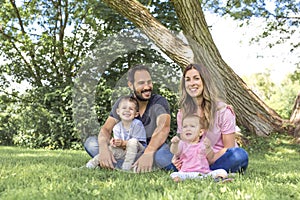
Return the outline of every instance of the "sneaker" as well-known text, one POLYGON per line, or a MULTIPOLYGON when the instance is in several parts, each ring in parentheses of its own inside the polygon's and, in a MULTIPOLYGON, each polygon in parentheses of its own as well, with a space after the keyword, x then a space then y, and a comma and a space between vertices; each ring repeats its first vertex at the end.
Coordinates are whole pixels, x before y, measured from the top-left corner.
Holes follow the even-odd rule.
POLYGON ((122 168, 122 170, 126 171, 130 171, 132 167, 132 164, 128 163, 123 163, 122 168))
POLYGON ((94 169, 98 167, 99 166, 95 166, 92 162, 89 161, 86 165, 85 167, 90 169, 94 169))

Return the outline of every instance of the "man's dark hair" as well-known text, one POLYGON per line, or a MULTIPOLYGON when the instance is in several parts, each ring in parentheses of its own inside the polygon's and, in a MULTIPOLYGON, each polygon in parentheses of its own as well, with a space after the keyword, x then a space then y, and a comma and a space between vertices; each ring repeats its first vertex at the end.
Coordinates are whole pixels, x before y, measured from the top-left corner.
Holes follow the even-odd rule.
POLYGON ((136 71, 141 71, 145 70, 146 71, 151 75, 151 72, 150 74, 149 68, 143 65, 137 65, 129 69, 127 77, 129 82, 134 83, 134 76, 136 71))

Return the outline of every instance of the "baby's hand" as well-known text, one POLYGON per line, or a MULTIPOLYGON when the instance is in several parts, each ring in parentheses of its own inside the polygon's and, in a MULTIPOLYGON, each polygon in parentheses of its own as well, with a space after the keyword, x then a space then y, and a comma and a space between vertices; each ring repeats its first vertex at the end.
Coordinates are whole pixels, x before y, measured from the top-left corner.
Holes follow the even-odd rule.
POLYGON ((180 140, 181 139, 177 136, 175 136, 171 139, 171 143, 178 143, 180 140))
POLYGON ((202 136, 205 132, 205 129, 200 129, 200 134, 198 135, 202 136))
POLYGON ((124 140, 120 139, 114 139, 114 145, 117 147, 121 147, 122 145, 122 141, 124 140))

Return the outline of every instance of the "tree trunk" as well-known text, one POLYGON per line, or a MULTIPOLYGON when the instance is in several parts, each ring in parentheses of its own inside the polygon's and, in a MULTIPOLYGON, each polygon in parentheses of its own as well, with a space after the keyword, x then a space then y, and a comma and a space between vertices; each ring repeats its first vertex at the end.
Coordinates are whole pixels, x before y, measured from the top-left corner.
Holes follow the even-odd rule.
MULTIPOLYGON (((271 134, 273 132, 283 132, 288 130, 283 125, 286 123, 275 111, 270 108, 250 90, 240 77, 225 63, 215 45, 208 29, 202 9, 198 0, 174 0, 173 2, 184 33, 189 42, 189 45, 185 44, 182 40, 173 35, 170 31, 156 20, 142 4, 134 0, 104 0, 108 6, 115 10, 135 24, 137 28, 141 29, 159 48, 175 62, 179 65, 184 68, 188 63, 197 62, 204 64, 212 74, 223 79, 223 87, 218 88, 225 93, 227 102, 233 105, 237 116, 237 122, 248 129, 252 132, 262 136, 271 134)), ((221 80, 216 78, 216 82, 221 80)))
POLYGON ((293 135, 294 135, 294 137, 300 138, 300 92, 299 92, 298 96, 297 96, 292 110, 292 114, 290 120, 291 123, 294 124, 295 127, 293 135))
POLYGON ((156 20, 142 4, 135 0, 103 0, 107 5, 131 21, 151 39, 160 49, 180 66, 185 66, 192 61, 193 57, 193 53, 188 45, 186 45, 183 41, 178 38, 170 31, 164 26, 156 20))

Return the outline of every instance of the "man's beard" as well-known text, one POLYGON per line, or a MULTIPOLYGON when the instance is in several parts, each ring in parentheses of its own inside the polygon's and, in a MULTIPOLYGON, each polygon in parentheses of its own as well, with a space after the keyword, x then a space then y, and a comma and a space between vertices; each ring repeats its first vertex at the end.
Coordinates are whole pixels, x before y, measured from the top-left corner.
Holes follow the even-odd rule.
POLYGON ((147 99, 142 96, 143 91, 144 92, 146 92, 150 91, 152 96, 152 89, 145 90, 141 91, 141 95, 137 94, 136 90, 135 89, 134 87, 133 90, 133 91, 136 98, 140 101, 147 101, 151 98, 150 97, 147 99))

